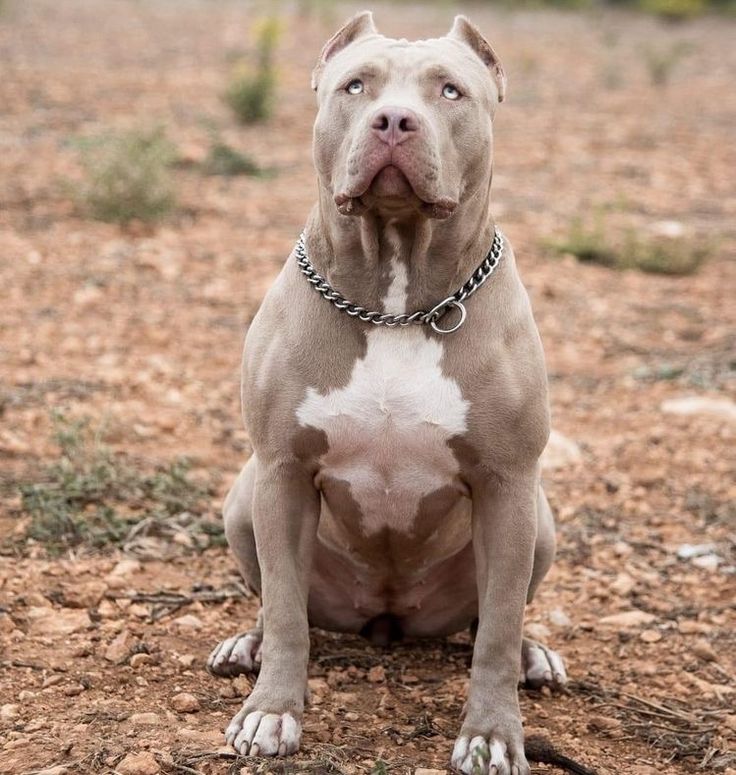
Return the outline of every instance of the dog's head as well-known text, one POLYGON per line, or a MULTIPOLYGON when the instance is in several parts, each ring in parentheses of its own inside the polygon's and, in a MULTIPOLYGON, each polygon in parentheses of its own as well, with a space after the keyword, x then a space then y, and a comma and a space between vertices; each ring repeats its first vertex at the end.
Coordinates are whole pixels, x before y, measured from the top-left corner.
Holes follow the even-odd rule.
POLYGON ((384 37, 378 33, 369 11, 356 15, 326 43, 313 73, 312 84, 317 93, 319 107, 314 134, 314 158, 321 184, 330 192, 339 211, 345 215, 360 215, 370 208, 397 215, 419 211, 429 218, 448 218, 462 202, 489 181, 492 157, 492 121, 496 106, 505 96, 505 75, 498 57, 478 29, 462 16, 457 17, 450 32, 443 38, 411 42, 384 37))

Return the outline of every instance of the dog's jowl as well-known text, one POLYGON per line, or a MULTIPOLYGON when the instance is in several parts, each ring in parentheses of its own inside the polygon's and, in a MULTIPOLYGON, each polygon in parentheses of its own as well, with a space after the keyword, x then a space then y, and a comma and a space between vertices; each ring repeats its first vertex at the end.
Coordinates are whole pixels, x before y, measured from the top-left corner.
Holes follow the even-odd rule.
POLYGON ((443 38, 410 42, 380 36, 367 12, 352 18, 324 47, 312 77, 319 107, 314 130, 314 157, 320 194, 301 238, 248 330, 243 363, 243 410, 254 451, 224 504, 226 533, 245 580, 262 598, 262 611, 252 629, 218 644, 207 663, 214 674, 259 673, 254 689, 225 732, 229 742, 246 755, 285 755, 299 749, 308 666, 310 625, 363 635, 387 647, 396 639, 451 634, 477 623, 467 704, 450 762, 457 771, 528 775, 517 691, 518 680, 555 687, 567 680, 559 655, 522 637, 523 610, 554 559, 554 522, 540 485, 539 462, 549 431, 547 388, 541 344, 510 245, 495 224, 490 209, 493 116, 507 88, 501 62, 479 31, 461 16, 443 38))

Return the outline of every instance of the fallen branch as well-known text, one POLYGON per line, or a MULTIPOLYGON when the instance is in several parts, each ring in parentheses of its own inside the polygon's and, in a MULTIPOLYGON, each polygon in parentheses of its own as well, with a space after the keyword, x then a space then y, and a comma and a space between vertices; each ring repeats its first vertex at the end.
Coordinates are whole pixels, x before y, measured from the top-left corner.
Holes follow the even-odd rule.
POLYGON ((234 583, 220 590, 207 589, 185 593, 164 590, 157 592, 107 592, 105 598, 112 600, 124 599, 136 603, 146 603, 155 606, 150 616, 155 622, 185 606, 196 602, 211 603, 221 603, 230 599, 243 598, 249 599, 253 595, 242 583, 234 583))

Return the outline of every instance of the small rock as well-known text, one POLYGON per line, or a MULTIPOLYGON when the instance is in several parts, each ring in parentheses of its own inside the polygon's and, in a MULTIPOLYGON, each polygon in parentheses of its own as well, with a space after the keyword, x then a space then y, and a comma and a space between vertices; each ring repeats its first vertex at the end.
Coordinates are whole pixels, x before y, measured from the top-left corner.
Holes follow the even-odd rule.
POLYGON ((606 626, 611 626, 625 628, 634 627, 652 622, 656 619, 652 614, 636 609, 607 616, 600 619, 600 624, 606 626))
POLYGON ((132 634, 127 630, 122 630, 113 640, 106 649, 104 654, 104 658, 109 661, 115 663, 122 663, 128 656, 132 647, 132 634))
POLYGON ((29 635, 55 636, 68 635, 88 628, 91 623, 88 613, 84 610, 66 609, 58 610, 46 607, 33 607, 28 610, 27 615, 29 622, 29 635))
POLYGON ((631 769, 631 775, 661 775, 661 770, 651 766, 647 765, 634 765, 631 769))
POLYGON ((689 560, 693 558, 713 553, 717 549, 716 545, 712 543, 695 545, 691 544, 684 544, 678 547, 677 552, 678 558, 682 560, 689 560))
POLYGON ((0 615, 0 634, 8 634, 12 632, 15 628, 15 624, 11 617, 8 614, 2 613, 0 615))
POLYGON ((690 620, 678 620, 678 631, 682 634, 710 634, 712 631, 712 626, 705 622, 690 620))
POLYGON ((131 715, 128 719, 132 724, 141 726, 158 725, 162 722, 160 718, 155 712, 144 712, 140 713, 136 713, 131 715))
POLYGON ((557 431, 552 430, 546 447, 541 457, 542 467, 548 469, 553 469, 563 467, 578 462, 583 458, 579 447, 575 442, 557 431))
POLYGON ((545 624, 537 622, 531 622, 525 626, 526 633, 533 639, 539 641, 546 641, 551 635, 551 631, 545 624))
POLYGON ((703 555, 693 558, 691 561, 692 564, 702 569, 712 571, 717 570, 722 558, 718 555, 714 553, 712 554, 703 555))
POLYGON ((549 620, 554 626, 562 628, 570 628, 572 625, 572 621, 560 607, 553 609, 549 612, 549 620))
POLYGON ((418 768, 414 770, 414 775, 448 775, 446 770, 433 769, 423 768, 418 768))
POLYGON ((86 609, 95 607, 100 603, 107 589, 107 585, 102 580, 97 580, 75 585, 70 585, 65 588, 63 592, 63 599, 65 607, 86 609))
POLYGON ((622 596, 626 596, 634 589, 636 582, 629 574, 623 572, 618 574, 616 578, 611 585, 611 590, 616 594, 622 596))
POLYGON ((199 711, 200 707, 199 701, 193 694, 183 692, 176 695, 171 699, 171 704, 174 709, 175 710, 182 713, 191 713, 199 711))
POLYGON ((13 720, 18 717, 19 713, 19 706, 16 704, 3 704, 0 708, 0 720, 8 721, 13 720))
POLYGON ((36 770, 34 775, 67 775, 71 772, 68 767, 64 765, 59 765, 40 770, 36 770))
POLYGON ((191 614, 187 614, 173 620, 172 624, 180 629, 189 630, 197 630, 202 628, 203 624, 199 618, 191 614))
POLYGON ((64 680, 64 676, 57 673, 48 675, 43 681, 42 684, 42 689, 44 689, 55 686, 61 684, 64 680))
POLYGON ((148 752, 142 752, 138 753, 130 753, 115 767, 115 771, 121 775, 157 775, 160 771, 159 765, 153 755, 148 752))
POLYGON ((642 631, 639 637, 643 641, 647 643, 654 643, 658 642, 663 639, 662 633, 657 630, 652 629, 649 629, 642 631))
POLYGON ((660 407, 663 412, 687 416, 692 415, 703 415, 716 417, 725 420, 736 421, 736 403, 727 399, 718 399, 695 396, 665 400, 660 407))
POLYGON ((718 661, 717 655, 710 643, 703 638, 700 638, 692 645, 691 650, 696 656, 705 661, 712 662, 718 661))
POLYGON ((372 683, 379 683, 385 681, 385 668, 381 665, 375 665, 368 670, 367 677, 368 681, 372 683))
POLYGON ((138 560, 130 558, 124 558, 118 562, 108 576, 109 577, 120 577, 125 578, 137 573, 141 570, 141 564, 138 560))
POLYGON ((149 654, 140 652, 142 653, 136 653, 131 656, 129 663, 133 669, 137 669, 143 666, 151 664, 154 662, 154 658, 149 654))
POLYGON ((615 718, 601 715, 593 715, 588 718, 588 728, 597 732, 602 732, 608 735, 614 735, 622 730, 622 724, 620 720, 615 718))

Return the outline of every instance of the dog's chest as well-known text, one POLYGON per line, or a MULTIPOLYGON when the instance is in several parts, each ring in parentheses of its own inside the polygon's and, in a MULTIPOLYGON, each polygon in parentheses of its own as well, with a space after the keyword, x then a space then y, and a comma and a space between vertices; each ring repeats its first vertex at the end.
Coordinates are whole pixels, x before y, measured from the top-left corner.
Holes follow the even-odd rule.
MULTIPOLYGON (((298 423, 325 431, 329 448, 320 459, 322 477, 348 486, 350 503, 359 510, 361 528, 367 536, 386 528, 409 533, 426 497, 456 482, 460 467, 447 441, 465 432, 469 404, 463 397, 458 383, 442 371, 443 345, 436 339, 430 339, 419 328, 368 331, 366 355, 355 363, 348 384, 321 394, 310 386, 297 411, 298 423)), ((396 284, 402 280, 400 276, 392 284, 386 303, 386 308, 396 307, 396 284)))

